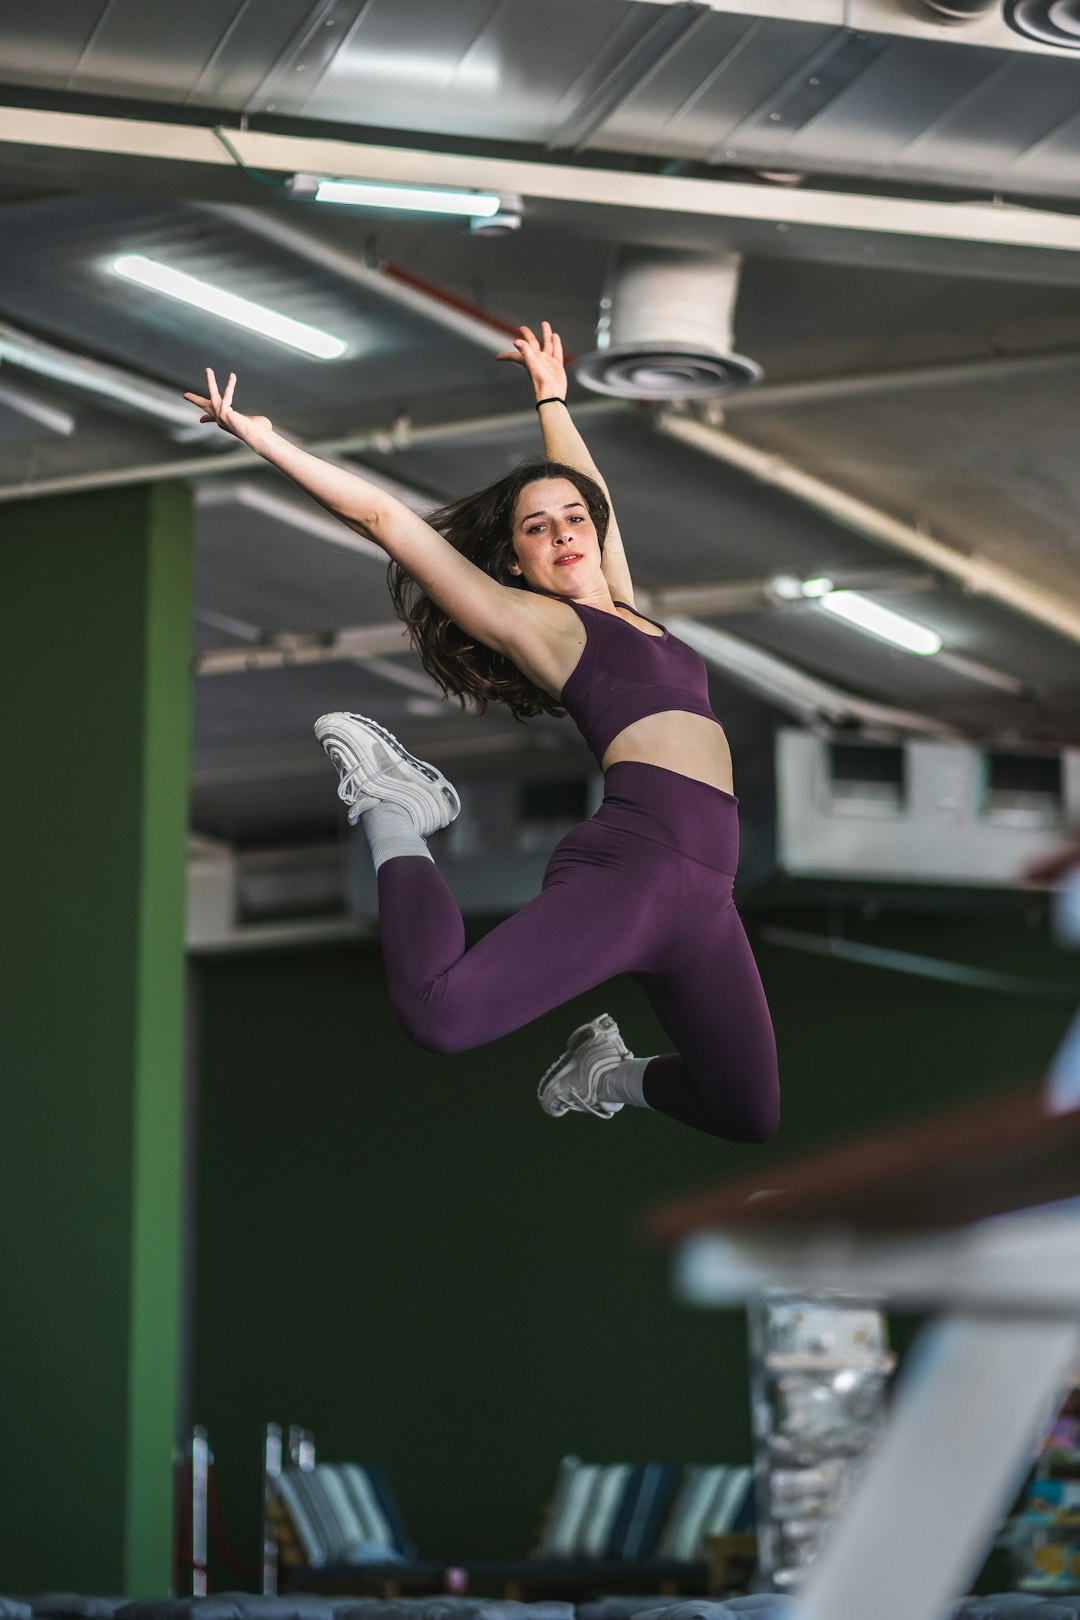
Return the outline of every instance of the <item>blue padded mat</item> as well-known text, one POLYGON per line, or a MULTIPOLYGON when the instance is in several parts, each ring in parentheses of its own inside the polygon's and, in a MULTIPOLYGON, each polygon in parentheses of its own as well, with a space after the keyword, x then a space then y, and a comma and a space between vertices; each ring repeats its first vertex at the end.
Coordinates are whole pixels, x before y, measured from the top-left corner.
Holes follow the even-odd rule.
POLYGON ((129 1602, 115 1612, 115 1620, 193 1620, 197 1613, 198 1620, 334 1620, 340 1609, 324 1597, 298 1594, 278 1597, 267 1597, 249 1593, 233 1592, 198 1598, 194 1597, 129 1602))
POLYGON ((33 1614, 41 1620, 112 1620, 119 1609, 130 1604, 130 1597, 89 1595, 64 1592, 48 1592, 37 1595, 32 1601, 33 1614))
POLYGON ((411 1598, 380 1599, 374 1598, 363 1600, 356 1605, 356 1616, 352 1616, 349 1609, 337 1608, 336 1620, 575 1620, 574 1605, 565 1602, 545 1601, 530 1603, 507 1600, 449 1596, 423 1596, 411 1598))

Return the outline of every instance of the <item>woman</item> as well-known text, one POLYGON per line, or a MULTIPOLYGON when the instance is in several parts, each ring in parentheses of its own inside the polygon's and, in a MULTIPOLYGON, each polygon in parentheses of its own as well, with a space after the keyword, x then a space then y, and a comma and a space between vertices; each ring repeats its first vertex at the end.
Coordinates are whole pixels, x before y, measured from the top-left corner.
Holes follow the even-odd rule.
POLYGON ((310 493, 325 508, 388 552, 392 597, 428 670, 444 690, 479 709, 500 700, 518 717, 569 711, 606 774, 604 799, 596 814, 562 839, 549 861, 539 896, 465 952, 461 915, 424 841, 453 820, 461 806, 452 784, 369 718, 345 713, 325 715, 314 729, 340 773, 339 795, 368 835, 377 872, 380 924, 391 1004, 409 1038, 428 1050, 451 1053, 488 1043, 622 972, 641 983, 677 1052, 635 1059, 607 1014, 578 1029, 539 1085, 540 1104, 551 1116, 577 1110, 610 1119, 626 1105, 648 1108, 728 1141, 765 1142, 776 1130, 779 1108, 774 1035, 757 970, 731 896, 739 839, 729 749, 709 704, 706 667, 695 652, 634 609, 633 585, 607 490, 568 412, 561 342, 545 321, 539 340, 526 326, 503 359, 523 364, 535 389, 546 458, 424 520, 378 488, 289 444, 262 418, 246 418, 233 409, 234 375, 222 395, 208 370, 208 396, 184 396, 310 493))

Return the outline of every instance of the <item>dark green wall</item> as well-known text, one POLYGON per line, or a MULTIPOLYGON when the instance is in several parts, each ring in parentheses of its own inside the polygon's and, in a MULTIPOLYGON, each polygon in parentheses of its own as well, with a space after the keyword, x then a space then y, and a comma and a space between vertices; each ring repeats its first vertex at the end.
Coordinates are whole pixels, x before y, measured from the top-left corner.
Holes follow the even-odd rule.
MULTIPOLYGON (((204 960, 200 969, 202 1016, 195 1385, 195 1418, 211 1428, 227 1525, 248 1559, 257 1557, 258 1463, 264 1421, 299 1421, 314 1429, 325 1459, 374 1461, 386 1469, 422 1552, 436 1557, 524 1554, 562 1452, 600 1459, 741 1459, 750 1447, 741 1313, 695 1313, 672 1301, 666 1259, 641 1247, 634 1227, 649 1201, 757 1164, 767 1184, 770 1162, 805 1145, 1038 1072, 1065 1026, 1069 1008, 929 983, 758 945, 758 957, 776 1021, 785 1091, 784 1126, 768 1149, 729 1147, 655 1116, 627 1111, 608 1124, 579 1116, 550 1121, 535 1104, 535 1083, 574 1025, 608 1009, 638 1054, 663 1049, 662 1038, 638 987, 622 979, 485 1048, 448 1058, 411 1048, 386 1006, 381 960, 376 946, 204 960)), ((896 916, 869 923, 848 919, 853 937, 1069 984, 1077 964, 1050 945, 1039 918, 896 916)), ((766 920, 824 930, 825 917, 806 911, 766 920)))
POLYGON ((8 1463, 0 1477, 0 1590, 163 1591, 171 1569, 171 1455, 175 1426, 183 1014, 185 869, 192 561, 190 501, 183 488, 161 486, 5 507, 0 555, 0 687, 4 708, 4 971, 0 978, 0 1072, 4 1076, 0 1240, 0 1425, 8 1463))

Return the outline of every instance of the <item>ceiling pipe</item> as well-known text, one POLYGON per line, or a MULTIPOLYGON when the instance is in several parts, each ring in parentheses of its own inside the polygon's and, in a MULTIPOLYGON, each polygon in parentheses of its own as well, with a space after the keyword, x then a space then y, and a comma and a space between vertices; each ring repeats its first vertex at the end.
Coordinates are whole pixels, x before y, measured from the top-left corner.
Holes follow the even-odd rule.
MULTIPOLYGON (((667 619, 669 629, 696 649, 715 671, 808 725, 858 726, 870 732, 892 735, 912 733, 940 738, 956 738, 961 733, 945 723, 912 712, 874 703, 806 674, 773 655, 745 641, 691 619, 674 617, 667 619)), ((375 625, 343 629, 330 636, 298 635, 276 636, 259 645, 215 650, 197 655, 192 662, 193 673, 200 677, 261 672, 304 665, 377 659, 376 673, 387 674, 380 655, 409 651, 404 628, 397 620, 375 625)))
MULTIPOLYGON (((324 637, 314 634, 280 634, 271 636, 259 644, 214 650, 194 655, 192 662, 193 674, 204 676, 250 673, 335 662, 360 661, 410 651, 406 629, 398 620, 378 624, 346 628, 324 637)), ((436 689, 432 682, 429 689, 434 693, 436 689)))
POLYGON ((959 581, 972 594, 990 597, 1076 643, 1080 643, 1080 613, 1013 572, 978 556, 966 555, 906 523, 804 471, 779 456, 754 447, 694 418, 665 411, 658 416, 659 431, 778 490, 871 540, 914 557, 935 570, 959 581))
POLYGON ((174 438, 208 440, 218 432, 213 425, 200 425, 192 407, 184 401, 180 394, 114 364, 102 362, 35 337, 6 322, 0 322, 0 361, 94 396, 110 406, 119 407, 127 414, 149 416, 170 428, 174 438))
POLYGON ((998 4, 1000 0, 921 0, 923 9, 947 22, 968 22, 973 21, 992 12, 998 4))
MULTIPOLYGON (((665 621, 671 631, 692 646, 718 674, 746 688, 806 724, 820 728, 822 724, 860 727, 868 731, 893 735, 910 733, 952 739, 959 733, 944 722, 861 698, 808 674, 750 643, 682 614, 669 614, 665 621)), ((375 672, 420 690, 418 678, 427 690, 426 677, 407 676, 383 662, 384 656, 411 651, 405 627, 397 620, 341 629, 329 634, 279 634, 254 644, 203 652, 192 660, 193 673, 201 677, 270 671, 288 667, 348 661, 370 662, 375 672)), ((662 616, 666 598, 659 593, 642 594, 643 604, 662 616)), ((724 587, 701 587, 702 594, 714 593, 724 587)), ((760 582, 758 589, 763 597, 767 582, 760 582)), ((671 594, 685 600, 685 591, 671 594)))
POLYGON ((489 317, 466 302, 399 267, 379 262, 371 263, 305 231, 276 212, 232 205, 201 203, 200 211, 214 215, 356 286, 362 286, 376 296, 409 310, 494 357, 506 349, 508 336, 516 335, 518 329, 494 317, 489 317))
MULTIPOLYGON (((381 652, 407 650, 397 645, 404 632, 395 624, 346 627, 324 635, 313 632, 271 636, 257 626, 204 607, 197 609, 195 617, 208 626, 231 634, 262 653, 275 651, 281 663, 289 662, 299 647, 311 653, 311 661, 329 661, 341 656, 369 659, 381 652), (346 647, 344 654, 334 648, 346 647)), ((776 595, 774 575, 757 578, 691 586, 677 586, 660 591, 637 590, 637 599, 643 610, 659 618, 748 612, 765 608, 792 608, 792 602, 776 595)), ((221 489, 222 504, 235 501, 320 539, 385 561, 385 553, 315 508, 309 515, 300 504, 245 484, 221 489)), ((836 588, 862 590, 936 588, 936 580, 930 574, 878 569, 845 571, 835 577, 836 588)), ((244 648, 234 647, 198 654, 201 673, 221 673, 243 666, 244 648)), ((198 505, 220 503, 203 492, 198 505)), ((264 667, 277 667, 272 660, 264 667)))
POLYGON ((674 616, 665 621, 672 633, 696 650, 717 673, 754 692, 811 727, 855 725, 869 732, 891 735, 912 734, 954 739, 963 734, 946 722, 865 699, 811 676, 751 643, 693 619, 674 616))
POLYGON ((312 503, 310 509, 271 488, 265 489, 258 485, 243 483, 235 485, 231 484, 204 486, 198 490, 196 501, 200 510, 222 507, 237 507, 254 513, 326 543, 330 543, 385 565, 386 553, 372 540, 312 503))
POLYGON ((38 399, 35 395, 0 378, 0 405, 58 435, 68 437, 75 429, 75 417, 69 412, 38 399))
MULTIPOLYGON (((391 425, 308 443, 287 432, 290 442, 326 459, 368 452, 386 456, 412 448, 526 429, 536 432, 536 411, 531 408, 418 426, 401 419, 391 425)), ((236 472, 250 473, 267 465, 254 452, 244 448, 212 455, 207 454, 68 475, 0 487, 0 502, 44 497, 170 479, 199 479, 236 472)), ((618 402, 607 400, 575 405, 574 416, 578 422, 626 409, 618 402)), ((226 437, 215 429, 223 443, 226 437)))
POLYGON ((615 67, 590 93, 546 142, 547 151, 583 151, 591 139, 624 105, 632 95, 638 94, 684 50, 693 36, 709 22, 708 8, 697 4, 675 3, 621 59, 615 67))
MULTIPOLYGON (((674 585, 657 589, 642 588, 636 591, 636 598, 643 610, 660 618, 673 614, 695 617, 747 612, 763 608, 791 608, 795 603, 777 588, 777 574, 691 585, 674 585)), ((831 574, 834 588, 859 591, 936 589, 938 581, 931 573, 901 568, 861 568, 845 567, 831 574)), ((800 598, 801 605, 805 606, 807 598, 800 598)))
MULTIPOLYGON (((448 735, 436 726, 428 729, 427 736, 414 739, 419 752, 432 764, 439 765, 449 759, 478 760, 486 756, 495 756, 497 763, 505 762, 509 747, 519 755, 541 756, 545 764, 553 756, 566 751, 550 729, 536 730, 533 737, 525 741, 518 739, 510 744, 504 729, 486 730, 470 727, 468 735, 448 735)), ((317 748, 295 758, 231 760, 228 764, 196 763, 191 772, 191 782, 193 787, 214 787, 234 783, 251 784, 261 781, 274 781, 288 778, 325 776, 325 759, 319 759, 317 748)))
POLYGON ((852 373, 773 384, 767 383, 724 400, 724 413, 774 409, 793 409, 861 397, 879 396, 923 388, 945 388, 1011 381, 1080 369, 1080 348, 981 358, 938 364, 887 368, 879 372, 852 373))
MULTIPOLYGON (((200 509, 236 505, 310 536, 370 558, 385 566, 387 553, 372 540, 333 516, 314 502, 295 499, 282 489, 244 480, 233 482, 205 485, 199 488, 196 499, 200 509)), ((431 503, 414 491, 363 468, 344 466, 345 471, 357 471, 413 510, 429 509, 431 503)))
POLYGON ((751 386, 763 376, 759 365, 733 351, 733 322, 742 262, 740 256, 626 246, 616 252, 601 303, 596 350, 577 361, 574 370, 578 381, 595 392, 636 400, 665 401, 728 396, 751 386))

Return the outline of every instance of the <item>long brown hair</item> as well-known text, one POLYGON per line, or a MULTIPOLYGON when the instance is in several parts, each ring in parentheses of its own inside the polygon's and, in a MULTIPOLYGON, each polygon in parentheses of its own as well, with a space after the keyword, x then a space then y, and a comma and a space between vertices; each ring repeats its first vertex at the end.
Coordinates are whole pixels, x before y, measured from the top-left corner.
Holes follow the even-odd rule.
MULTIPOLYGON (((559 717, 567 712, 545 692, 525 677, 508 658, 469 638, 396 561, 391 560, 386 574, 395 612, 408 628, 410 641, 424 667, 446 696, 455 695, 461 707, 482 714, 491 702, 502 703, 521 722, 542 712, 559 717)), ((530 589, 523 578, 510 572, 517 559, 513 546, 513 516, 518 497, 527 485, 542 479, 565 478, 578 490, 596 528, 602 552, 610 517, 610 504, 597 482, 577 469, 549 460, 522 464, 500 480, 431 514, 426 520, 462 555, 500 583, 515 589, 530 589)))

